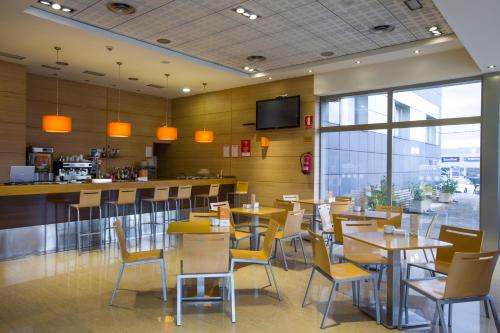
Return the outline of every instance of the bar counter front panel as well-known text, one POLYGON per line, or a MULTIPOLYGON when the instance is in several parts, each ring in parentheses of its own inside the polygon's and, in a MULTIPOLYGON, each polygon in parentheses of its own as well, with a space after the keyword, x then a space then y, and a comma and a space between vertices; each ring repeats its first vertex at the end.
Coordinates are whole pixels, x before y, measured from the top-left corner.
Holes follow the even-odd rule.
MULTIPOLYGON (((187 185, 192 185, 192 200, 196 194, 208 193, 210 184, 221 184, 219 195, 220 200, 225 200, 226 193, 234 190, 235 178, 229 177, 228 178, 155 180, 144 182, 119 182, 96 184, 91 183, 73 184, 8 185, 0 185, 0 260, 9 259, 31 254, 57 251, 56 246, 59 235, 64 227, 57 225, 68 222, 68 204, 78 203, 80 190, 90 189, 102 189, 102 198, 103 218, 105 218, 105 202, 109 200, 116 200, 118 188, 137 188, 137 202, 138 212, 141 198, 153 196, 154 186, 170 186, 170 196, 176 195, 178 186, 187 185)), ((81 220, 89 220, 89 209, 82 209, 81 220)), ((150 206, 145 204, 143 208, 143 216, 149 218, 150 206)), ((73 223, 68 229, 74 231, 74 222, 76 215, 73 211, 72 216, 73 223)), ((198 205, 202 205, 202 200, 199 200, 198 205)), ((172 202, 170 209, 175 209, 172 202)), ((94 219, 97 217, 96 212, 94 212, 94 219)), ((188 206, 186 201, 184 208, 188 206)))

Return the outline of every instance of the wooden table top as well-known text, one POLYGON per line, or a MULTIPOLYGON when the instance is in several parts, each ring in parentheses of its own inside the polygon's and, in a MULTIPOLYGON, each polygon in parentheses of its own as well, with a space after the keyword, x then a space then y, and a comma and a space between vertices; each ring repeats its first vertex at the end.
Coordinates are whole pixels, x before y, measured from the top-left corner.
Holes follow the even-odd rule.
POLYGON ((330 203, 328 200, 324 199, 302 199, 295 201, 302 204, 316 205, 329 204, 343 204, 346 202, 342 201, 334 201, 330 203))
POLYGON ((368 211, 358 212, 351 210, 335 214, 336 215, 345 217, 350 218, 364 218, 382 220, 389 220, 397 217, 401 214, 392 212, 372 211, 368 211))
POLYGON ((343 237, 347 237, 378 248, 389 251, 400 250, 411 250, 435 248, 446 247, 452 247, 453 244, 419 236, 417 237, 412 237, 407 234, 406 235, 392 234, 386 234, 382 232, 368 232, 364 233, 344 234, 343 237))
POLYGON ((222 233, 226 233, 230 232, 230 227, 226 227, 210 226, 210 220, 207 219, 206 221, 186 222, 171 222, 168 227, 167 234, 205 234, 222 233))
POLYGON ((144 182, 134 181, 103 183, 79 183, 57 184, 44 184, 22 185, 6 185, 0 184, 0 197, 5 196, 30 195, 46 194, 69 193, 78 192, 82 190, 89 190, 100 189, 104 191, 113 190, 117 190, 121 188, 135 188, 140 189, 153 188, 156 186, 168 186, 175 187, 184 185, 203 186, 214 184, 219 184, 223 185, 236 183, 236 178, 215 178, 211 179, 178 179, 152 180, 144 182))
POLYGON ((286 211, 285 210, 281 208, 269 207, 262 206, 258 208, 241 208, 243 207, 232 208, 230 211, 237 214, 246 215, 266 216, 286 211))

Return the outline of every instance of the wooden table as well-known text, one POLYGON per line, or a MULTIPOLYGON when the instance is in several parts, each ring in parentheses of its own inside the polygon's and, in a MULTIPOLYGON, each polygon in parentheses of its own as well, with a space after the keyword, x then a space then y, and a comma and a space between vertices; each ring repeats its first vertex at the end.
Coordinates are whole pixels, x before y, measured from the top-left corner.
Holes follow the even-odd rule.
POLYGON ((328 200, 316 199, 301 199, 296 201, 297 202, 301 204, 310 205, 314 208, 312 208, 312 213, 311 230, 316 234, 319 230, 319 225, 317 222, 317 216, 318 206, 325 204, 334 205, 338 203, 338 204, 342 204, 346 203, 344 202, 339 201, 339 202, 334 201, 330 203, 328 200))
POLYGON ((271 207, 264 207, 262 206, 258 208, 244 208, 240 207, 236 208, 232 208, 230 211, 235 214, 245 215, 247 216, 251 216, 252 218, 250 225, 250 231, 253 236, 250 240, 250 248, 253 250, 259 250, 259 233, 258 229, 260 221, 260 217, 269 217, 274 214, 284 212, 286 209, 271 207))
MULTIPOLYGON (((407 235, 384 234, 383 232, 370 232, 366 233, 344 234, 343 236, 387 251, 388 255, 387 282, 387 302, 385 312, 385 316, 382 318, 384 325, 390 328, 395 328, 398 324, 398 319, 400 296, 400 285, 402 273, 401 252, 405 250, 420 250, 453 246, 452 244, 433 239, 429 239, 424 237, 411 237, 407 235)), ((414 313, 409 311, 408 323, 404 327, 428 325, 430 323, 414 313)))
MULTIPOLYGON (((195 234, 205 234, 222 233, 226 233, 230 232, 230 227, 225 227, 211 226, 209 218, 205 221, 188 222, 171 222, 168 227, 167 233, 172 235, 195 234)), ((222 301, 222 298, 219 296, 207 295, 206 290, 205 278, 201 277, 196 277, 196 296, 192 297, 186 297, 182 299, 192 301, 206 301, 207 299, 211 300, 222 301)))

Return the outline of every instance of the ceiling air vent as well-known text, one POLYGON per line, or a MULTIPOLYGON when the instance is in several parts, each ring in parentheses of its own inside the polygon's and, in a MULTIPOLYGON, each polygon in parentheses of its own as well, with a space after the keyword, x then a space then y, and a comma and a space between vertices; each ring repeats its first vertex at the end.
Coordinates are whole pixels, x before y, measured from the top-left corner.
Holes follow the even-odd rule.
POLYGON ((380 34, 391 32, 396 28, 392 25, 388 24, 384 24, 380 25, 374 26, 369 30, 373 33, 380 34))
POLYGON ((90 75, 97 76, 101 77, 106 75, 105 73, 101 73, 89 70, 86 70, 82 72, 82 73, 90 75))
POLYGON ((422 9, 423 7, 423 6, 420 0, 404 0, 404 4, 412 11, 422 9))
POLYGON ((136 9, 133 6, 126 3, 116 2, 111 2, 107 4, 108 11, 109 10, 114 13, 120 15, 129 15, 135 13, 136 9))
POLYGON ((149 87, 156 88, 160 89, 164 87, 163 86, 154 84, 148 84, 147 86, 149 87))
POLYGON ((60 67, 50 66, 52 65, 47 65, 43 64, 45 65, 41 65, 41 67, 53 70, 60 70, 60 67))
POLYGON ((17 55, 4 52, 1 52, 0 50, 0 56, 8 58, 17 60, 21 60, 25 59, 25 57, 17 55))

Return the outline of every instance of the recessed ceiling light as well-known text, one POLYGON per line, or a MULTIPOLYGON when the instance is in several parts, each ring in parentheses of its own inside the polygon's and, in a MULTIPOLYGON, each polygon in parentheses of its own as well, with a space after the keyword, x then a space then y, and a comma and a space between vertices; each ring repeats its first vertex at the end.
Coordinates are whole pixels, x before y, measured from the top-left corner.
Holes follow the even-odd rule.
POLYGON ((237 8, 235 11, 240 14, 243 14, 245 11, 245 9, 240 7, 241 8, 237 8))
POLYGON ((310 69, 309 68, 308 73, 313 73, 313 71, 314 70, 310 69))
POLYGON ((244 69, 245 70, 247 71, 251 68, 249 66, 245 66, 244 69))
POLYGON ((253 72, 256 70, 253 68, 249 68, 248 70, 249 72, 253 72))
POLYGON ((421 0, 404 0, 404 3, 410 10, 415 11, 413 10, 418 10, 423 8, 423 6, 420 1, 421 0))
POLYGON ((438 27, 437 26, 433 26, 428 29, 431 33, 432 32, 438 30, 438 27))
POLYGON ((182 92, 184 93, 188 93, 191 92, 191 89, 186 87, 184 88, 182 88, 182 92))
POLYGON ((63 12, 67 12, 68 13, 74 11, 72 9, 65 7, 63 8, 62 9, 63 12))
POLYGON ((268 80, 272 80, 272 77, 268 77, 268 80))
POLYGON ((128 80, 134 81, 138 81, 139 79, 136 77, 129 77, 128 80))
POLYGON ((387 24, 381 24, 383 25, 372 26, 374 27, 370 28, 370 32, 378 34, 381 34, 390 32, 394 31, 395 27, 393 25, 387 24))
POLYGON ((233 11, 241 15, 246 17, 251 20, 254 20, 260 17, 257 14, 253 13, 246 9, 241 7, 239 7, 234 9, 233 10, 233 11))
POLYGON ((249 17, 250 20, 254 20, 258 18, 259 17, 255 14, 251 14, 249 17))
POLYGON ((354 62, 357 64, 361 64, 361 61, 358 60, 354 62))
POLYGON ((167 44, 171 43, 171 40, 164 38, 160 38, 156 40, 158 43, 163 44, 167 44))
POLYGON ((266 60, 268 59, 264 56, 260 55, 251 55, 246 58, 249 62, 254 63, 261 62, 266 60))
POLYGON ((114 13, 120 15, 129 15, 135 13, 136 9, 131 5, 125 3, 115 2, 109 2, 107 5, 108 10, 109 10, 114 13))
POLYGON ((38 2, 44 5, 50 6, 52 4, 48 1, 42 0, 40 1, 38 2))
POLYGON ((51 3, 51 8, 56 9, 54 10, 59 10, 63 7, 61 5, 57 3, 53 3, 52 5, 51 3))
POLYGON ((419 54, 420 52, 420 50, 416 49, 418 50, 414 50, 415 55, 416 54, 419 54))
POLYGON ((488 69, 491 69, 496 68, 496 65, 490 65, 489 64, 488 69))
POLYGON ((324 57, 329 57, 334 55, 334 52, 330 51, 323 51, 325 52, 321 52, 320 55, 324 57))

